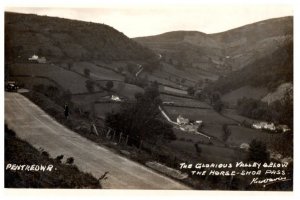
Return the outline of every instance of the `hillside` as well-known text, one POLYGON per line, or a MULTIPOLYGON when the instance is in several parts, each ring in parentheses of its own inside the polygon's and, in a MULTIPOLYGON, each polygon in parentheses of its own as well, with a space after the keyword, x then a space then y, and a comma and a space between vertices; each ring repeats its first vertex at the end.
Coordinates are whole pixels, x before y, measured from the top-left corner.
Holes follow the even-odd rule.
POLYGON ((234 72, 225 77, 221 77, 215 82, 206 88, 207 90, 214 91, 218 91, 225 94, 234 90, 249 85, 258 88, 267 88, 269 92, 272 92, 283 83, 293 82, 293 40, 286 40, 286 44, 284 44, 277 49, 269 55, 265 57, 258 59, 251 64, 249 64, 242 69, 234 72))
POLYGON ((41 16, 30 14, 22 14, 6 12, 5 15, 5 42, 6 62, 11 61, 22 61, 26 60, 34 54, 46 57, 47 60, 57 61, 64 60, 78 61, 95 60, 109 61, 130 60, 142 60, 144 61, 152 58, 155 56, 152 51, 142 46, 130 39, 122 33, 107 25, 95 23, 72 20, 54 17, 41 16))
POLYGON ((175 31, 153 36, 134 38, 137 42, 149 47, 155 51, 162 54, 165 61, 184 68, 196 68, 220 74, 228 73, 232 71, 238 70, 254 62, 258 59, 271 54, 286 38, 291 36, 293 28, 293 17, 285 17, 279 18, 271 19, 251 24, 227 31, 214 34, 207 34, 195 31, 175 31))

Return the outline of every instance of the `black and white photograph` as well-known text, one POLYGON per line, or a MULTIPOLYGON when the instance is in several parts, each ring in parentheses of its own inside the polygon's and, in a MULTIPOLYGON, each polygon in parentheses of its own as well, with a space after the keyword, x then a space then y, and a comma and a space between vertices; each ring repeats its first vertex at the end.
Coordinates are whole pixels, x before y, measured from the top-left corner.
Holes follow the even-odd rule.
POLYGON ((202 4, 194 2, 184 3, 169 3, 130 4, 108 4, 86 7, 65 7, 9 6, 4 9, 4 69, 3 78, 4 96, 4 187, 8 189, 32 188, 39 189, 89 189, 162 190, 232 191, 293 191, 294 183, 294 23, 293 6, 273 4, 202 4))

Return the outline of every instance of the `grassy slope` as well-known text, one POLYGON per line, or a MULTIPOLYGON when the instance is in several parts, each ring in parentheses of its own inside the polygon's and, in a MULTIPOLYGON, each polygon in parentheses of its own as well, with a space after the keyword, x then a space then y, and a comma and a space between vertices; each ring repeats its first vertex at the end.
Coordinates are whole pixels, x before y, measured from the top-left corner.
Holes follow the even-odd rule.
POLYGON ((8 188, 101 188, 99 181, 89 174, 79 171, 77 167, 73 165, 65 164, 60 163, 55 160, 50 158, 46 155, 42 155, 41 152, 32 147, 31 145, 26 142, 21 140, 16 137, 14 132, 10 130, 6 129, 5 132, 5 164, 26 164, 30 165, 35 164, 48 165, 52 165, 57 169, 50 172, 44 172, 40 171, 36 172, 20 171, 13 171, 5 170, 5 187, 8 188))
POLYGON ((155 57, 154 53, 150 50, 129 39, 129 38, 122 33, 107 25, 103 24, 86 22, 75 20, 66 19, 54 17, 41 16, 30 14, 22 14, 6 12, 5 15, 5 29, 6 51, 6 60, 26 60, 35 53, 40 56, 44 56, 48 59, 57 60, 67 60, 72 61, 97 59, 102 60, 145 60, 155 57))
POLYGON ((160 97, 161 98, 163 102, 174 102, 175 105, 186 106, 191 106, 207 108, 211 108, 211 106, 210 106, 205 102, 193 99, 183 98, 178 97, 174 96, 167 95, 165 94, 161 94, 160 97))
POLYGON ((268 94, 268 90, 267 88, 259 87, 258 88, 250 86, 247 85, 232 91, 222 96, 222 100, 225 102, 230 104, 231 105, 236 105, 238 99, 245 97, 249 98, 258 99, 258 100, 262 98, 267 94, 268 94))
POLYGON ((110 70, 105 69, 95 65, 95 64, 88 62, 76 62, 75 64, 74 62, 71 69, 81 74, 84 74, 84 69, 89 69, 90 71, 90 76, 92 79, 99 80, 114 80, 123 81, 124 79, 124 77, 110 70))
POLYGON ((270 144, 282 139, 283 139, 283 135, 281 134, 268 133, 263 131, 259 131, 254 129, 247 128, 239 126, 229 126, 231 133, 227 140, 227 143, 234 146, 239 146, 243 143, 247 143, 250 144, 250 142, 254 139, 256 139, 265 142, 266 144, 270 144))
POLYGON ((66 70, 55 65, 47 64, 27 64, 23 63, 25 64, 13 64, 10 68, 11 75, 22 75, 39 76, 43 76, 48 77, 53 80, 55 81, 66 90, 68 90, 72 93, 78 93, 87 92, 86 86, 85 85, 85 81, 88 80, 88 79, 81 76, 73 72, 66 70), (65 80, 67 79, 68 81, 65 80))

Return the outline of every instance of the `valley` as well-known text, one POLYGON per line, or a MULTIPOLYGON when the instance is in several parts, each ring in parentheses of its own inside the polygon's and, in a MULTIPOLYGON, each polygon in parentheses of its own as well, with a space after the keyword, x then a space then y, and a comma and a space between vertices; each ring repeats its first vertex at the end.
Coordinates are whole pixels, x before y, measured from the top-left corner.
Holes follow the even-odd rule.
MULTIPOLYGON (((251 144, 255 139, 264 142, 268 151, 273 157, 268 159, 279 161, 289 157, 292 161, 293 128, 290 116, 289 105, 273 112, 271 104, 277 100, 284 99, 286 93, 281 90, 292 88, 293 63, 290 56, 285 55, 286 50, 289 54, 292 35, 292 17, 277 18, 255 23, 217 34, 208 34, 192 31, 177 31, 154 36, 130 39, 122 33, 107 25, 43 16, 12 13, 6 12, 5 17, 5 81, 16 81, 20 87, 28 89, 28 93, 22 94, 66 127, 101 146, 107 147, 130 159, 145 165, 151 160, 179 170, 179 164, 185 161, 209 163, 228 163, 248 160, 251 144), (252 126, 254 122, 268 121, 278 125, 285 123, 290 130, 286 133, 264 129, 256 129, 252 126), (263 104, 256 103, 257 113, 247 113, 241 101, 249 97, 263 104), (66 104, 70 109, 70 116, 66 119, 63 114, 66 104), (46 58, 45 62, 29 59, 35 56, 46 58), (278 120, 284 112, 285 120, 278 120), (179 121, 179 116, 183 117, 183 122, 179 121), (165 117, 159 108, 165 112, 165 117)), ((205 181, 191 175, 180 182, 197 189, 202 189, 198 181, 205 181)), ((214 186, 213 181, 208 178, 205 183, 212 189, 226 189, 225 185, 214 186)), ((238 189, 243 190, 249 189, 242 183, 238 189)), ((90 159, 97 159, 93 154, 90 159)))

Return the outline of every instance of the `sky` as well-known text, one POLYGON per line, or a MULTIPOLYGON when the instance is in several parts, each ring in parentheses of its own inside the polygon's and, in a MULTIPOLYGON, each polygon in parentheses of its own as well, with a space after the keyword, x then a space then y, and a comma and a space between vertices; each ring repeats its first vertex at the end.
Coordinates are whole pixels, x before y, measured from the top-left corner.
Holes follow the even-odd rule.
POLYGON ((198 4, 194 2, 192 3, 170 4, 160 4, 156 3, 148 4, 106 4, 94 6, 91 8, 85 7, 76 7, 72 8, 68 7, 6 7, 4 10, 23 13, 32 13, 40 15, 55 16, 59 17, 106 24, 111 26, 130 37, 146 36, 160 34, 166 32, 180 30, 192 30, 207 33, 214 33, 221 32, 248 24, 267 19, 293 15, 293 11, 291 6, 283 5, 258 5, 248 4, 250 5, 236 4, 233 5, 227 4, 222 5, 218 4, 198 4))

